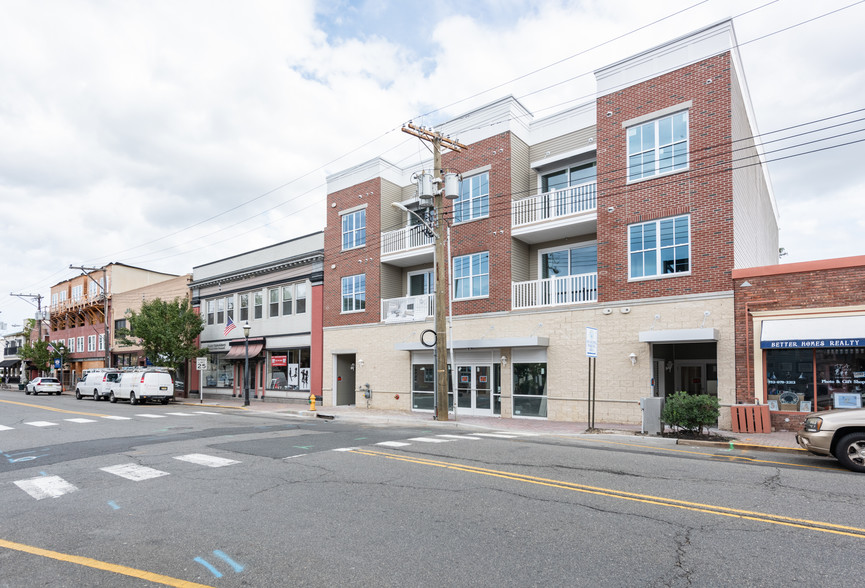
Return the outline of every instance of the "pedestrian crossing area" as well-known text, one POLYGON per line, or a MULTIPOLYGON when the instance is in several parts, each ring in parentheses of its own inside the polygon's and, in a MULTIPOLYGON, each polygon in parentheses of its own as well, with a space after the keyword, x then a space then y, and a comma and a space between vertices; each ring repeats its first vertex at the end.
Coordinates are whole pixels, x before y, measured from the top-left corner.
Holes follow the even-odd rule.
MULTIPOLYGON (((414 437, 403 441, 386 441, 375 443, 376 446, 399 448, 420 444, 438 444, 462 440, 471 441, 476 441, 484 439, 515 439, 536 436, 534 433, 520 432, 492 432, 488 433, 452 434, 441 434, 429 436, 414 437)), ((358 447, 337 448, 335 451, 350 451, 358 447)))
MULTIPOLYGON (((64 423, 83 424, 89 424, 98 423, 102 420, 125 421, 140 419, 153 420, 174 417, 194 417, 198 415, 224 415, 225 413, 195 410, 197 411, 162 413, 163 414, 143 413, 135 414, 131 416, 105 415, 94 416, 93 418, 74 417, 50 421, 30 421, 19 424, 21 428, 28 427, 43 428, 59 426, 64 423)), ((0 432, 15 430, 17 426, 0 425, 0 432)))

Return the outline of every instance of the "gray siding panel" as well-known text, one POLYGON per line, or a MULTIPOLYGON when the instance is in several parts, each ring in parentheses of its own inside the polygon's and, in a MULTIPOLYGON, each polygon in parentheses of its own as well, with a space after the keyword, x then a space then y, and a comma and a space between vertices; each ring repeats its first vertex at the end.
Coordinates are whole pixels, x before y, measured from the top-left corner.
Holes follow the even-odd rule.
MULTIPOLYGON (((565 153, 595 145, 596 127, 592 126, 538 143, 530 147, 529 156, 529 161, 533 162, 554 157, 559 154, 565 153)), ((530 176, 529 194, 538 194, 538 180, 537 173, 532 169, 530 176)), ((579 157, 589 159, 593 158, 595 154, 587 154, 579 157)), ((568 160, 562 160, 562 166, 567 165, 568 160)), ((550 167, 555 170, 555 165, 550 167)))

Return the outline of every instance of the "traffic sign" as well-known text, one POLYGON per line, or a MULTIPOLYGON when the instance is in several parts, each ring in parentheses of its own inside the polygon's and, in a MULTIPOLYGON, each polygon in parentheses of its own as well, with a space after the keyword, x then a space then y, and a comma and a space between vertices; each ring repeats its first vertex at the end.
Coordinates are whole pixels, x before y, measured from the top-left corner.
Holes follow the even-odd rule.
POLYGON ((204 357, 197 357, 196 360, 196 367, 198 371, 202 371, 207 370, 208 364, 208 360, 206 356, 204 357))

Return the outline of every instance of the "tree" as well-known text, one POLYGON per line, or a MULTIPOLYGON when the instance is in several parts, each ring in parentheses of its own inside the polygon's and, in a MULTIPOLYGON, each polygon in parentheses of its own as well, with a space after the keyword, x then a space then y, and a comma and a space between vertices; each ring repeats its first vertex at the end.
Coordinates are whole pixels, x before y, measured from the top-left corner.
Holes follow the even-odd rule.
POLYGON ((50 369, 55 359, 68 355, 65 345, 61 342, 50 343, 54 351, 48 350, 49 342, 42 340, 31 341, 30 337, 36 326, 35 319, 28 319, 23 330, 25 337, 25 341, 21 347, 20 356, 31 361, 33 366, 41 372, 50 369))
POLYGON ((171 303, 157 298, 143 302, 140 311, 127 311, 129 328, 118 328, 114 335, 119 344, 131 346, 140 345, 152 364, 180 370, 188 359, 206 354, 206 350, 199 349, 195 340, 204 328, 203 320, 193 311, 188 300, 175 298, 171 303))

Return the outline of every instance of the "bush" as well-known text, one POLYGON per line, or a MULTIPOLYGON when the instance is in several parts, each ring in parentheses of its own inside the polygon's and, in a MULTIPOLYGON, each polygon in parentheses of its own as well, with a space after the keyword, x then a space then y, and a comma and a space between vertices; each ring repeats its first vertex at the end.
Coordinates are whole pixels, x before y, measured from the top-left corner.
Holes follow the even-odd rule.
POLYGON ((689 431, 693 433, 702 434, 704 426, 708 431, 708 427, 717 424, 720 409, 717 397, 706 395, 691 395, 684 391, 680 391, 666 398, 662 416, 663 422, 670 426, 689 431))

